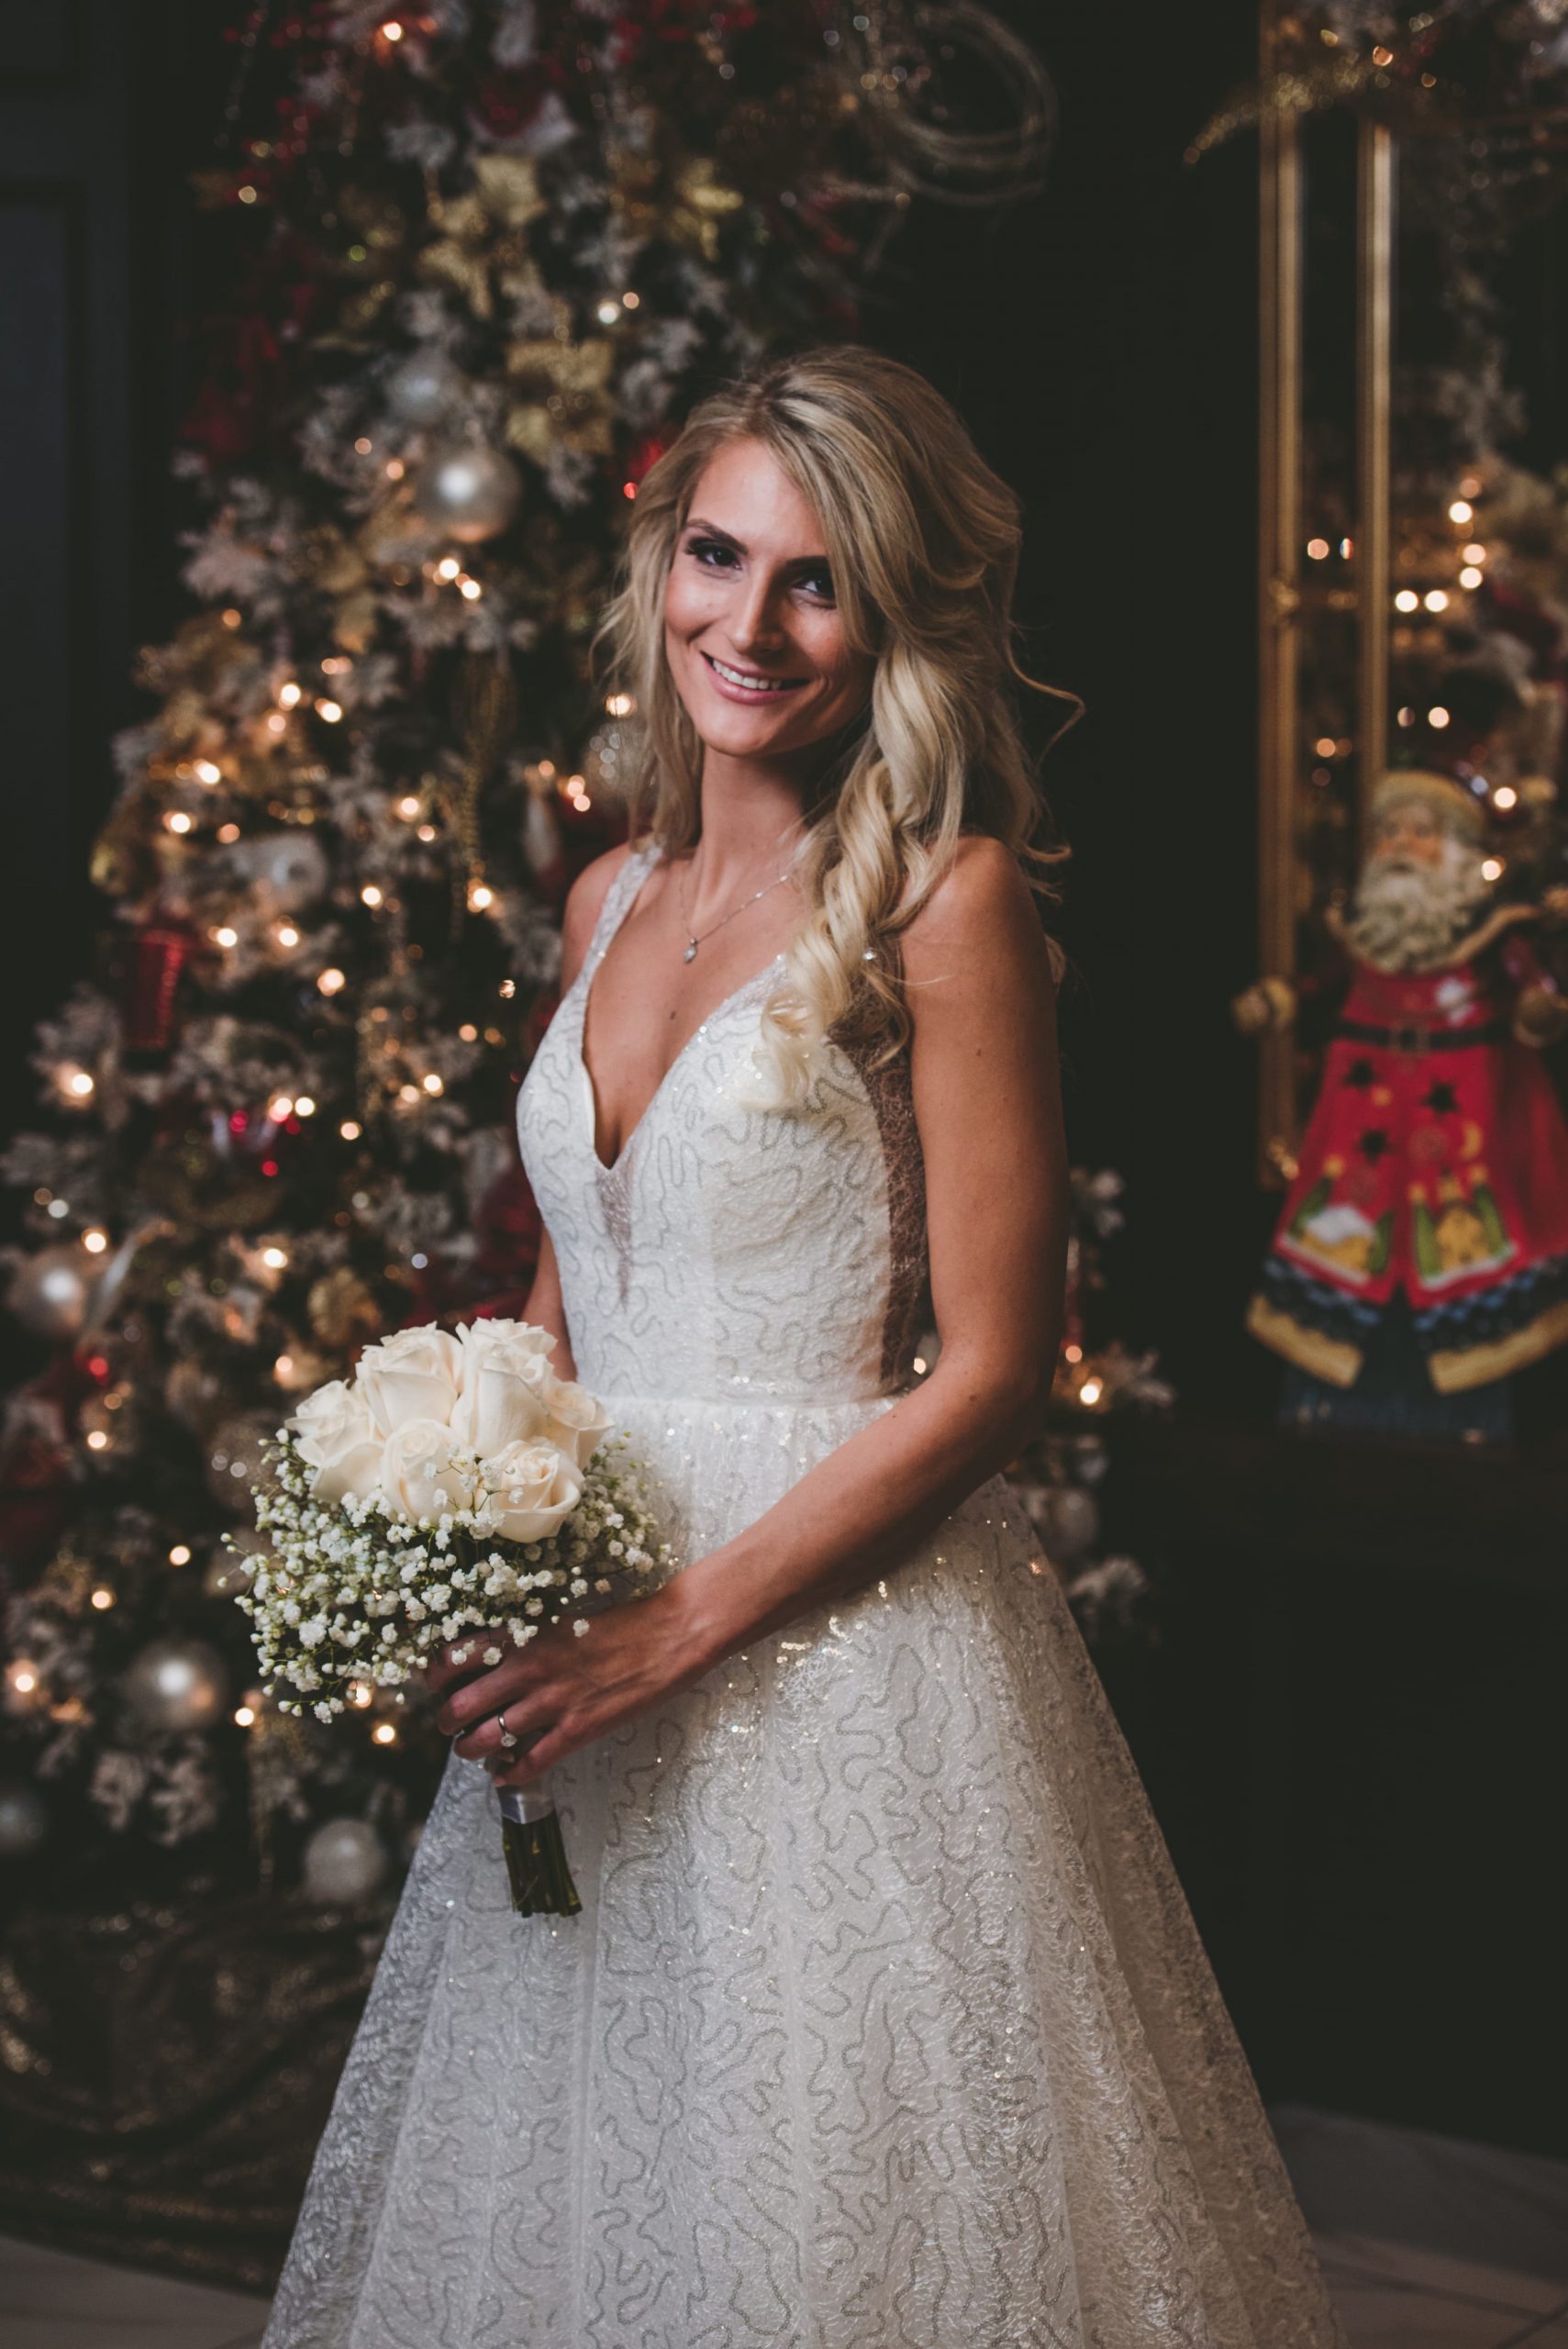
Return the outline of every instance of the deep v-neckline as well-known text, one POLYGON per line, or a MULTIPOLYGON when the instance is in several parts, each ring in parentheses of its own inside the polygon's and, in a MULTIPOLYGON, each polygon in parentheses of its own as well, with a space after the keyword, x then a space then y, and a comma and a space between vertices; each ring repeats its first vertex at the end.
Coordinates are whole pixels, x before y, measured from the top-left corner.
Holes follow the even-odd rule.
POLYGON ((668 1085, 691 1051, 714 1020, 770 975, 786 959, 780 952, 710 1008, 668 1063, 641 1111, 628 1129, 614 1159, 606 1162, 599 1148, 599 1093, 587 1056, 587 1025, 594 983, 617 935, 634 907, 652 871, 663 857, 659 851, 647 864, 624 904, 616 910, 606 934, 584 964, 580 1012, 576 1026, 576 1062, 587 1100, 589 1152, 600 1174, 608 1177, 626 1165, 630 1152, 668 1085))

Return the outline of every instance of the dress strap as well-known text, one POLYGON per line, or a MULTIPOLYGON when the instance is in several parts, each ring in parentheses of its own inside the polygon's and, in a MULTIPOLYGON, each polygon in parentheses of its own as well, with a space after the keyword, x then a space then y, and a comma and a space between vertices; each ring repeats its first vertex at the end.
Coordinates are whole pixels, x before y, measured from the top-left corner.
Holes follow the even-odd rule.
POLYGON ((589 981, 639 892, 643 882, 661 854, 657 844, 651 841, 644 847, 630 853, 606 892, 582 967, 584 982, 589 981))

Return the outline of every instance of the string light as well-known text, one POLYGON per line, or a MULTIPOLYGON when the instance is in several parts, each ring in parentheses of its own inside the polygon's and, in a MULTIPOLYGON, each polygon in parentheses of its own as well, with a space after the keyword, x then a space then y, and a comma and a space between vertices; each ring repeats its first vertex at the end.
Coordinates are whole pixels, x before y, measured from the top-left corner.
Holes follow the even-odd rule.
POLYGON ((477 601, 482 597, 484 590, 480 582, 472 576, 464 574, 458 581, 460 594, 468 601, 477 601))
POLYGON ((361 901, 367 907, 377 908, 384 903, 384 893, 380 887, 373 884, 366 884, 361 888, 360 893, 361 901))
POLYGON ((108 1448, 109 1439, 106 1431, 95 1429, 89 1431, 86 1437, 87 1447, 95 1452, 108 1448))
POLYGON ((268 730, 275 736, 280 736, 286 731, 287 722, 286 717, 280 712, 273 712, 268 715, 266 722, 268 730))
POLYGON ((1396 608, 1402 612, 1412 612, 1419 608, 1420 596, 1413 590, 1403 589, 1396 594, 1394 600, 1396 608))
POLYGON ((290 922, 281 922, 275 929, 274 935, 278 944, 287 950, 291 950, 300 943, 300 931, 290 922))
POLYGON ((433 1097, 441 1095, 444 1090, 443 1081, 438 1073, 432 1071, 426 1074, 422 1081, 423 1090, 433 1097))
POLYGON ((315 1114, 317 1106, 313 1097, 306 1095, 300 1095, 295 1101, 295 1113, 301 1118, 306 1118, 315 1114))
POLYGON ((1487 551, 1485 546, 1478 542, 1472 542, 1465 545, 1462 551, 1462 560, 1469 564, 1481 564, 1485 561, 1487 551))
POLYGON ((254 1709, 250 1704, 242 1704, 234 1710, 233 1719, 236 1725, 245 1730, 254 1725, 256 1715, 254 1709))
POLYGON ((398 1098, 406 1104, 416 1104, 420 1098, 419 1089, 411 1083, 406 1083, 399 1088, 398 1098))
POLYGON ((478 1030, 472 1022, 465 1022, 459 1028, 460 1040, 469 1042, 476 1041, 478 1037, 478 1030))
POLYGON ((456 581, 462 573, 462 564, 457 558, 450 555, 441 559, 435 566, 435 574, 437 578, 447 584, 456 581))
POLYGON ((336 676, 349 674, 352 667, 352 662, 348 655, 335 655, 323 658, 319 664, 323 674, 336 676))
POLYGON ((1503 860, 1494 857, 1484 860, 1481 869, 1483 876, 1488 883, 1494 883, 1500 879, 1506 868, 1503 860))
POLYGON ((380 1745, 388 1746, 395 1742, 397 1739, 397 1732, 395 1725, 389 1722, 384 1722, 377 1725, 372 1733, 373 1741, 380 1745))
POLYGON ((210 787, 216 786, 222 780, 221 770, 216 763, 205 758, 195 762, 193 771, 196 778, 204 786, 210 787))
POLYGON ((1469 564, 1461 570, 1459 576, 1460 584, 1467 590, 1473 591, 1482 585, 1484 579, 1484 573, 1473 564, 1469 564))
POLYGON ((395 803, 395 812, 405 819, 411 820, 420 813, 421 802, 417 797, 412 795, 406 795, 395 803))
POLYGON ((620 305, 612 300, 605 300, 598 305, 596 314, 600 322, 607 326, 616 323, 620 314, 620 305))
POLYGON ((343 714, 341 706, 333 700, 325 697, 317 699, 315 706, 317 714, 325 723, 335 724, 340 721, 343 714))
POLYGON ((1512 809, 1518 803, 1518 793, 1512 785, 1505 784, 1498 786, 1493 795, 1493 804, 1498 809, 1505 812, 1512 809))
POLYGON ((1322 737, 1318 739, 1314 745, 1316 755, 1324 759, 1334 756, 1337 745, 1334 738, 1322 737))
POLYGON ((635 700, 629 694, 616 693, 607 696, 605 703, 606 713, 614 717, 626 717, 632 714, 636 707, 635 700))
POLYGON ((281 1093, 269 1102, 269 1114, 275 1122, 281 1123, 294 1114, 295 1104, 292 1097, 281 1093))
POLYGON ((240 827, 236 823, 229 821, 219 827, 216 836, 218 842, 225 845, 231 844, 240 838, 240 827))
POLYGON ((621 297, 623 305, 628 310, 635 310, 640 306, 640 296, 635 291, 627 291, 621 297))
POLYGON ((384 469, 385 477, 394 482, 401 480, 405 476, 406 469, 404 462, 396 457, 387 461, 384 469))
POLYGON ((303 688, 296 681, 289 680, 279 688, 278 698, 281 707, 285 709, 291 709, 297 706, 303 696, 303 688))
POLYGON ((279 1245, 273 1244, 264 1247, 261 1252, 262 1264, 269 1269, 281 1270, 287 1266, 289 1260, 287 1251, 279 1245))
POLYGON ((63 1091, 70 1097, 81 1100, 89 1099, 95 1088, 95 1080, 90 1073, 81 1068, 68 1064, 61 1073, 61 1081, 63 1091))
POLYGON ((1428 723, 1432 728, 1439 730, 1445 729, 1451 723, 1451 714, 1447 708, 1441 706, 1433 706, 1427 713, 1428 723))
POLYGON ((240 610, 236 607, 226 607, 221 614, 221 622, 228 629, 237 629, 242 625, 243 616, 240 610))
POLYGON ((116 1604, 116 1594, 108 1586, 99 1586, 91 1592, 91 1605, 96 1611, 106 1611, 116 1604))
POLYGON ((1085 1406, 1092 1407, 1099 1400, 1103 1391, 1103 1382, 1096 1377, 1090 1377, 1084 1381, 1080 1390, 1080 1398, 1085 1406))
POLYGON ((471 910, 484 911, 495 902, 495 893, 486 884, 479 883, 471 887, 468 894, 468 904, 471 910))
POLYGON ((1450 601, 1447 592, 1440 588, 1429 591, 1424 599, 1426 607, 1436 614, 1448 608, 1450 601))
POLYGON ((100 1228, 90 1228, 82 1233, 82 1244, 88 1253, 96 1254, 104 1252, 109 1245, 108 1234, 100 1228))
POLYGON ((342 970, 330 965, 319 974, 317 982, 317 990, 325 996, 333 996, 341 990, 346 983, 346 975, 342 970))
POLYGON ((389 19, 380 27, 382 36, 390 43, 400 41, 404 34, 404 26, 397 19, 389 19))
POLYGON ((1308 540, 1306 551, 1308 558, 1314 561, 1322 561, 1328 559, 1331 551, 1329 543, 1326 539, 1316 537, 1308 540))
POLYGON ((174 1545, 168 1553, 169 1563, 176 1567, 184 1565, 190 1562, 192 1552, 188 1546, 183 1543, 174 1545))
POLYGON ((435 841, 438 835, 436 827, 428 823, 418 826, 417 837, 423 842, 428 843, 435 841))
POLYGON ((347 1692, 350 1704, 359 1709, 368 1708, 373 1700, 373 1689, 364 1682, 356 1681, 349 1684, 347 1692))
POLYGON ((358 1121, 351 1119, 342 1120, 339 1128, 340 1137, 347 1141, 354 1141, 360 1138, 362 1130, 361 1127, 358 1121))
POLYGON ((24 1698, 33 1695, 39 1687, 38 1668, 29 1662, 18 1661, 7 1667, 6 1679, 14 1694, 24 1698))
POLYGON ((1448 510, 1449 519, 1458 525, 1466 525, 1473 519, 1473 507, 1465 498, 1459 498, 1451 504, 1448 510))
POLYGON ((194 819, 189 814, 183 810, 176 809, 166 812, 163 819, 166 827, 172 833, 183 836, 192 831, 194 819))

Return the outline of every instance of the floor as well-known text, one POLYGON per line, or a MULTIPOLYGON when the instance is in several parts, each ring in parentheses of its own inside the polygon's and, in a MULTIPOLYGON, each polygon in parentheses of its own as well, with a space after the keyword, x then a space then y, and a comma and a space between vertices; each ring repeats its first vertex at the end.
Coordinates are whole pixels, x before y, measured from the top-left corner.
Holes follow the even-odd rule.
MULTIPOLYGON (((1568 2349, 1568 2166, 1288 2107, 1273 2116, 1352 2349, 1568 2349)), ((0 2238, 0 2336, 7 2349, 256 2349, 267 2314, 264 2302, 214 2288, 119 2269, 0 2238)))

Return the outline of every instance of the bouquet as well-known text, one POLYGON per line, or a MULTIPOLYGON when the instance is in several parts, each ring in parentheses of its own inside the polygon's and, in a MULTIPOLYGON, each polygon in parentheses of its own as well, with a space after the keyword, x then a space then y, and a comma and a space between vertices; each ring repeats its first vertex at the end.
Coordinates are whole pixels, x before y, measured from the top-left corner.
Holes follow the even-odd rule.
MULTIPOLYGON (((527 1323, 495 1319, 444 1332, 431 1324, 402 1330, 364 1351, 351 1381, 334 1380, 311 1393, 267 1448, 270 1474, 254 1487, 255 1520, 268 1546, 239 1603, 249 1616, 263 1683, 282 1711, 329 1720, 379 1688, 401 1692, 439 1650, 463 1641, 455 1660, 499 1664, 503 1633, 519 1646, 568 1620, 579 1635, 588 1630, 587 1609, 664 1572, 670 1553, 655 1538, 639 1468, 609 1437, 609 1419, 593 1394, 550 1371, 551 1334, 527 1323)), ((504 1847, 517 1911, 570 1914, 580 1909, 547 1780, 501 1791, 504 1847)))

